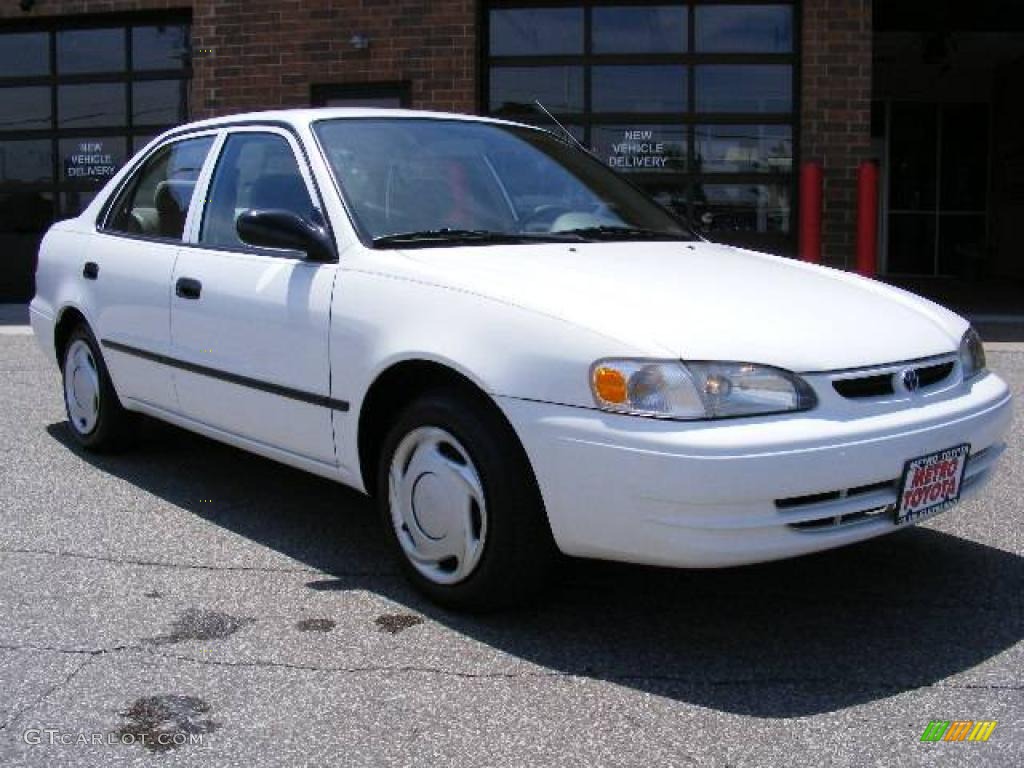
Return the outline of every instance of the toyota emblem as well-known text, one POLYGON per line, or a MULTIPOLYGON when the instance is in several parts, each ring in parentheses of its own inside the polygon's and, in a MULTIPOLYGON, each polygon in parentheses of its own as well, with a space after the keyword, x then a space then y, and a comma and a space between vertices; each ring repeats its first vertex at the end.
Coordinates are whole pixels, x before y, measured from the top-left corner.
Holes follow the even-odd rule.
POLYGON ((914 392, 918 390, 919 386, 919 377, 917 371, 913 369, 908 369, 903 372, 902 377, 902 382, 905 388, 909 392, 914 392))

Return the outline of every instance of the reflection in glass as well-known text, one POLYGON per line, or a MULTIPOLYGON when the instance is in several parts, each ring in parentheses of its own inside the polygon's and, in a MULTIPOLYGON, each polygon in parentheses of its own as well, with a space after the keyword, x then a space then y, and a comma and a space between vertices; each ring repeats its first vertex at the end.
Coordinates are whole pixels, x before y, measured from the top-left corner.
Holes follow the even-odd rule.
POLYGON ((696 109, 700 112, 740 112, 771 113, 790 112, 792 108, 792 68, 787 65, 709 65, 696 67, 696 109))
POLYGON ((553 66, 549 67, 493 67, 490 72, 490 111, 495 114, 512 114, 527 113, 536 114, 535 99, 539 99, 547 109, 554 113, 581 112, 583 107, 583 76, 581 67, 569 66, 553 66))
POLYGON ((73 190, 62 193, 62 205, 61 218, 72 218, 78 216, 92 201, 98 193, 98 189, 91 190, 73 190))
POLYGON ((175 124, 184 121, 187 80, 153 80, 133 83, 133 120, 136 125, 175 124))
POLYGON ((662 172, 685 171, 687 163, 687 131, 684 127, 667 125, 595 125, 592 129, 592 143, 594 152, 600 160, 616 170, 623 171, 662 172))
POLYGON ((113 137, 62 139, 59 144, 62 180, 87 186, 100 185, 104 183, 119 170, 126 160, 126 137, 113 137))
POLYGON ((53 195, 47 192, 29 191, 20 191, 0 194, 0 245, 6 258, 5 265, 10 267, 14 261, 6 247, 10 242, 6 236, 13 234, 33 234, 45 232, 54 219, 53 195))
POLYGON ((50 140, 30 140, 0 141, 0 183, 11 182, 47 182, 52 180, 53 171, 52 162, 52 144, 50 140))
POLYGON ((44 76, 49 74, 49 34, 44 32, 34 32, 32 33, 7 33, 0 36, 0 71, 5 77, 44 76))
POLYGON ((698 52, 733 53, 790 53, 793 49, 793 14, 791 6, 751 5, 703 5, 696 8, 696 48, 698 52))
POLYGON ((58 87, 58 127, 69 128, 103 126, 121 126, 126 124, 126 86, 122 83, 90 83, 78 85, 63 85, 58 87))
POLYGON ((592 12, 592 44, 594 53, 683 53, 687 50, 688 28, 687 8, 681 6, 617 7, 596 6, 592 12))
POLYGON ((978 277, 986 255, 986 215, 941 215, 939 221, 939 275, 974 279, 978 277))
POLYGON ((519 9, 498 9, 490 11, 490 52, 492 56, 527 55, 577 54, 583 52, 583 11, 579 8, 523 8, 519 9))
POLYGON ((12 88, 0 88, 0 130, 11 131, 51 128, 52 111, 51 106, 51 93, 49 87, 14 87, 12 88))
POLYGON ((126 67, 125 43, 125 30, 121 28, 101 29, 63 30, 57 33, 58 75, 119 71, 126 67))
POLYGON ((934 273, 935 251, 935 215, 913 213, 911 214, 891 214, 889 218, 888 233, 888 256, 887 273, 892 274, 909 274, 930 275, 934 273))
POLYGON ((936 107, 932 105, 902 102, 893 104, 891 110, 890 143, 890 197, 889 206, 891 210, 933 210, 935 206, 937 179, 936 165, 937 129, 936 107))
POLYGON ((789 173, 792 169, 793 158, 792 131, 791 126, 775 125, 710 125, 697 127, 695 133, 696 162, 698 170, 704 172, 747 173, 789 173))
POLYGON ((25 190, 0 194, 0 250, 4 266, 0 273, 0 293, 6 301, 29 301, 34 293, 34 274, 39 241, 54 219, 53 195, 47 192, 25 190))
POLYGON ((629 65, 623 66, 596 66, 592 68, 592 108, 594 112, 681 112, 687 109, 686 87, 687 69, 680 65, 629 65))
POLYGON ((722 235, 733 233, 773 233, 782 234, 789 233, 791 225, 791 193, 789 185, 739 184, 703 184, 696 187, 694 203, 698 220, 703 221, 709 232, 722 235))
POLYGON ((690 186, 688 182, 666 182, 662 183, 644 183, 642 188, 660 204, 693 229, 693 223, 689 221, 690 186))
POLYGON ((177 25, 166 25, 162 26, 136 27, 132 29, 132 67, 136 70, 163 70, 182 69, 187 65, 190 53, 189 32, 187 26, 177 25))
MULTIPOLYGON (((987 204, 989 137, 988 111, 986 106, 970 104, 958 106, 943 106, 941 131, 942 141, 940 164, 941 172, 941 209, 955 211, 985 211, 987 204)), ((941 226, 940 240, 945 240, 945 227, 941 226)))
POLYGON ((141 150, 159 134, 147 134, 145 135, 136 135, 132 140, 132 154, 136 153, 141 150))

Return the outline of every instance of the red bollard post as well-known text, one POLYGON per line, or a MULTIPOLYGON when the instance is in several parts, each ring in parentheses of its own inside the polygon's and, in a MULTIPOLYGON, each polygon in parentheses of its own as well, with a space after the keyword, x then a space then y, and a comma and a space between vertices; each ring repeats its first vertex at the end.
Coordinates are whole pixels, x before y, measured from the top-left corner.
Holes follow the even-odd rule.
POLYGON ((866 161, 858 167, 858 200, 857 223, 856 260, 857 272, 863 276, 875 277, 877 270, 878 196, 878 168, 874 162, 866 161))
POLYGON ((800 176, 799 256, 801 260, 813 263, 821 263, 821 231, 823 176, 821 164, 814 162, 803 163, 800 176))

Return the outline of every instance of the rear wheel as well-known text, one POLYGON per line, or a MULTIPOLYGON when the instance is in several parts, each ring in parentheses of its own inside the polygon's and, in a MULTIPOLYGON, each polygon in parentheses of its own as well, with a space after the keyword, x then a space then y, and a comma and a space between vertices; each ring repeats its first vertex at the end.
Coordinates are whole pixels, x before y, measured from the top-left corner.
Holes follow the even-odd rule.
POLYGON ((70 334, 64 349, 62 368, 65 405, 71 432, 76 441, 85 448, 96 451, 108 451, 121 447, 127 434, 129 415, 122 406, 115 392, 104 361, 94 337, 84 325, 78 325, 70 334))
POLYGON ((547 577, 556 552, 537 487, 524 452, 514 432, 495 409, 471 393, 442 389, 419 398, 397 418, 385 441, 379 469, 377 495, 380 512, 405 573, 419 590, 441 605, 466 610, 480 610, 522 603, 535 596, 547 577))

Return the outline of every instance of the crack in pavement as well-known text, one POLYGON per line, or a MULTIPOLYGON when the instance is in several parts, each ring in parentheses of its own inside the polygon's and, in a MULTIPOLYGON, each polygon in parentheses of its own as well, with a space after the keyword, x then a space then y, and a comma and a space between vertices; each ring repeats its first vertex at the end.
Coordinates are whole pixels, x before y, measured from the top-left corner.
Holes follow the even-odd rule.
POLYGON ((130 566, 156 567, 186 570, 197 570, 233 572, 281 573, 317 574, 331 577, 372 576, 392 576, 392 572, 356 570, 349 571, 335 570, 328 571, 306 567, 239 566, 179 563, 89 554, 69 551, 25 548, 0 549, 0 555, 9 554, 45 555, 45 556, 74 558, 130 566))
MULTIPOLYGON (((0 732, 4 731, 11 725, 19 720, 25 715, 40 705, 56 692, 67 685, 93 661, 94 654, 91 654, 69 674, 62 680, 56 683, 45 691, 32 702, 13 714, 5 721, 0 724, 0 732)), ((15 648, 10 650, 19 650, 15 648)))
MULTIPOLYGON (((236 661, 205 659, 187 655, 158 652, 144 646, 126 645, 95 649, 74 649, 29 645, 9 645, 0 643, 0 650, 19 651, 47 651, 57 653, 89 655, 88 663, 98 656, 126 652, 146 657, 185 662, 206 666, 279 669, 340 674, 408 673, 429 674, 467 679, 496 679, 563 678, 591 679, 609 682, 637 682, 646 681, 680 683, 698 686, 751 686, 827 684, 834 682, 832 677, 812 678, 789 677, 741 678, 714 680, 701 680, 678 675, 603 673, 595 669, 571 671, 545 670, 509 672, 466 672, 439 667, 416 665, 365 665, 343 666, 300 664, 268 660, 236 661)), ((1024 692, 1024 684, 964 684, 940 682, 922 687, 932 689, 1009 691, 1024 692)), ((904 688, 905 684, 873 680, 861 682, 896 690, 904 688)))

